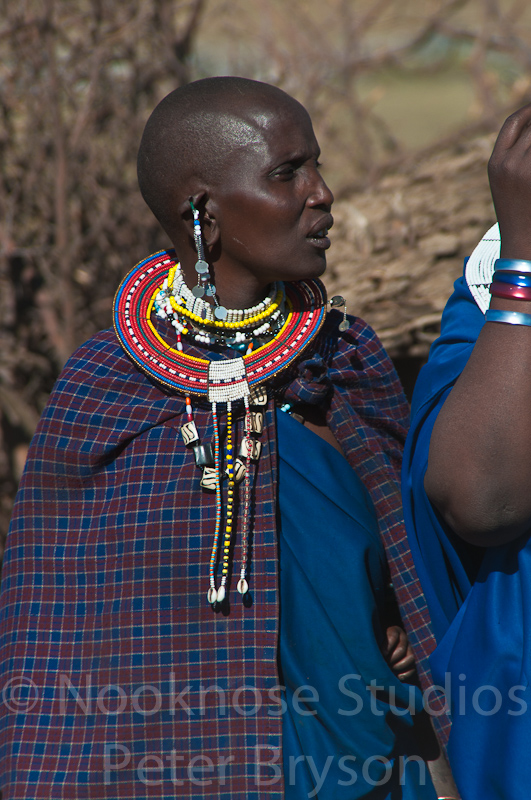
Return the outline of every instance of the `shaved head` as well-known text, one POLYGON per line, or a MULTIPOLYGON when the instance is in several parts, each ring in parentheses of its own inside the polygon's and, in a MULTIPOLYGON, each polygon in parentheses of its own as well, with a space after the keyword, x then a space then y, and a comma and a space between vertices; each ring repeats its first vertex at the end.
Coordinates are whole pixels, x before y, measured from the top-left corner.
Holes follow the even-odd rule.
POLYGON ((234 153, 260 138, 261 121, 265 125, 273 114, 281 113, 288 106, 307 114, 299 103, 277 87, 256 81, 237 77, 216 77, 197 81, 176 89, 163 99, 155 109, 147 122, 141 142, 138 157, 138 177, 140 189, 146 202, 172 240, 179 222, 179 208, 184 200, 202 185, 214 186, 222 179, 224 166, 234 153))

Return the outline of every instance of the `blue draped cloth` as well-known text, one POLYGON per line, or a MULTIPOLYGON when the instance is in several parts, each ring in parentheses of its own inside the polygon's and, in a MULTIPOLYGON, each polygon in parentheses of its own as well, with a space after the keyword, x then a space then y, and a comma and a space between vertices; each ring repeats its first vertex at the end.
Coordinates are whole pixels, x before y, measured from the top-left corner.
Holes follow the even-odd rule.
POLYGON ((403 477, 404 511, 412 553, 428 604, 438 645, 430 660, 435 682, 445 687, 453 723, 447 750, 462 800, 522 800, 531 782, 531 690, 528 679, 531 672, 531 625, 527 622, 531 611, 531 546, 525 537, 501 547, 484 549, 467 545, 452 533, 429 502, 423 487, 432 428, 446 397, 465 366, 484 322, 483 315, 471 296, 465 281, 461 277, 444 312, 441 337, 432 346, 428 363, 421 372, 413 397, 412 424, 404 458, 403 477))
POLYGON ((388 571, 373 504, 364 485, 339 451, 286 414, 278 413, 280 525, 279 529, 281 604, 279 653, 281 678, 284 682, 283 747, 286 800, 301 800, 316 796, 321 800, 353 800, 368 797, 389 800, 432 800, 436 798, 427 767, 416 760, 409 709, 422 710, 421 690, 401 683, 388 668, 381 651, 385 636, 385 600, 388 571), (370 686, 380 686, 380 697, 371 696, 370 686), (301 507, 312 511, 301 516, 301 507))

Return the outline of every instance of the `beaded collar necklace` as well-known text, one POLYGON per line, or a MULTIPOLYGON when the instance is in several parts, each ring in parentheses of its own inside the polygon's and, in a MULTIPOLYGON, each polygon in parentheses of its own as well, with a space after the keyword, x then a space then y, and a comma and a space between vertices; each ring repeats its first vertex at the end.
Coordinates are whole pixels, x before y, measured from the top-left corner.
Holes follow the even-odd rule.
POLYGON ((136 265, 123 280, 115 296, 113 310, 114 327, 121 346, 138 367, 150 377, 185 397, 187 420, 180 429, 186 446, 193 450, 196 465, 202 469, 201 488, 216 493, 216 519, 209 574, 208 601, 213 604, 224 601, 230 570, 230 549, 234 525, 233 518, 234 496, 237 485, 243 481, 242 512, 242 563, 237 588, 242 596, 248 591, 247 572, 249 540, 251 469, 260 456, 261 444, 258 438, 263 429, 264 417, 263 410, 268 401, 266 382, 292 364, 315 338, 324 321, 327 301, 325 289, 321 282, 312 280, 274 285, 266 298, 252 309, 227 311, 220 320, 208 302, 196 297, 186 286, 173 251, 160 251, 136 265), (211 404, 214 432, 213 445, 202 444, 193 418, 192 397, 204 399, 211 404), (234 358, 198 358, 183 351, 182 336, 189 336, 197 341, 243 351, 234 358), (245 408, 244 432, 238 455, 234 458, 233 402, 243 401, 245 408), (165 319, 175 328, 177 342, 166 341, 156 329, 152 319, 153 313, 165 319), (224 467, 220 444, 218 408, 221 404, 226 408, 227 422, 224 467), (224 518, 225 530, 221 536, 223 511, 222 482, 227 479, 227 495, 224 518), (217 560, 221 561, 221 581, 218 588, 216 580, 217 560))
POLYGON ((221 306, 214 307, 209 303, 198 297, 187 287, 179 265, 177 264, 169 269, 168 275, 155 299, 154 304, 157 314, 163 318, 169 318, 177 331, 177 349, 182 350, 181 335, 190 333, 197 342, 214 345, 228 346, 242 350, 244 343, 258 341, 257 337, 267 334, 272 335, 280 331, 283 321, 282 315, 284 296, 283 288, 277 282, 263 301, 249 309, 223 309, 223 320, 215 316, 221 306))

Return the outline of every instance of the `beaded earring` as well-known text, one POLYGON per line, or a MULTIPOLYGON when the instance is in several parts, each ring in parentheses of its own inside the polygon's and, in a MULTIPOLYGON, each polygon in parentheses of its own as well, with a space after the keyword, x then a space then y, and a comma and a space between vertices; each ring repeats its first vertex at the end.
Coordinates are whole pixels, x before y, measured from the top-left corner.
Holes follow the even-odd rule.
POLYGON ((193 233, 195 246, 198 255, 198 259, 195 265, 195 269, 198 275, 197 284, 191 290, 194 297, 201 298, 208 292, 208 294, 215 294, 215 287, 210 282, 209 266, 205 259, 203 242, 199 217, 199 211, 194 207, 193 200, 189 200, 194 220, 194 229, 193 233))
POLYGON ((205 259, 205 255, 200 222, 199 217, 199 210, 195 208, 192 197, 189 199, 194 221, 194 241, 198 257, 195 267, 198 277, 197 285, 190 289, 194 297, 201 298, 206 295, 212 297, 215 303, 214 314, 215 318, 219 320, 224 320, 227 316, 227 309, 219 304, 216 293, 216 288, 211 279, 209 265, 205 259))

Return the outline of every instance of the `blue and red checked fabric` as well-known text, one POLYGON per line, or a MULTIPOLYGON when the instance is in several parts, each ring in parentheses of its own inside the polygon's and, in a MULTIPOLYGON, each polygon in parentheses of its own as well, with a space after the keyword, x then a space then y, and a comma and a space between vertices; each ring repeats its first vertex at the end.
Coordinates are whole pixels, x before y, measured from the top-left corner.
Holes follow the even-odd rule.
MULTIPOLYGON (((68 362, 55 387, 32 442, 7 541, 0 607, 0 663, 3 698, 0 726, 0 783, 4 799, 132 800, 138 798, 282 799, 281 742, 277 664, 279 601, 277 549, 276 446, 275 406, 270 398, 253 489, 250 597, 243 603, 232 582, 228 605, 214 611, 205 598, 215 515, 215 496, 199 489, 200 474, 178 431, 186 418, 184 399, 148 379, 124 354, 113 331, 103 331, 80 348, 68 362)), ((347 332, 338 333, 339 313, 331 312, 310 354, 275 384, 276 398, 329 406, 329 424, 373 498, 407 628, 426 677, 425 658, 433 647, 428 614, 406 545, 398 489, 400 462, 408 411, 394 370, 372 330, 356 318, 347 332)), ((203 442, 213 439, 210 407, 194 403, 194 417, 203 442)))

